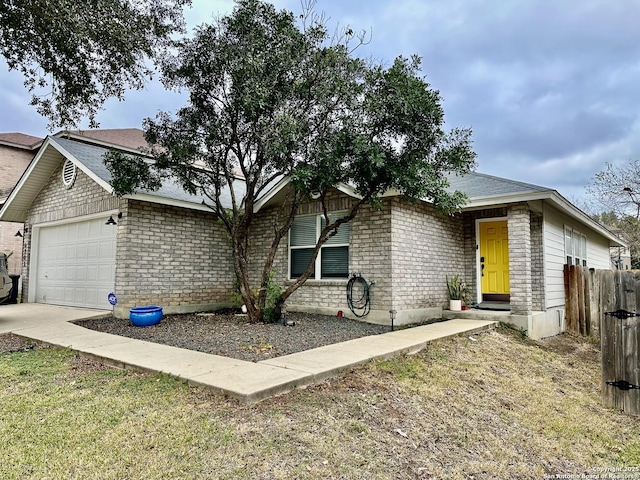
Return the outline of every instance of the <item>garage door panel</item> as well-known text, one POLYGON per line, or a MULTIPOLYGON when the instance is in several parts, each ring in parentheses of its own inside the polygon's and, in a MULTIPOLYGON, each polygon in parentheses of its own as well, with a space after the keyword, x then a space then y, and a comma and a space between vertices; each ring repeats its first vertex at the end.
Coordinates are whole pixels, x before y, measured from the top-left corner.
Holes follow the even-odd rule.
POLYGON ((97 265, 87 265, 86 268, 86 280, 89 282, 94 282, 98 280, 98 269, 97 265))
POLYGON ((98 295, 98 291, 94 289, 88 289, 86 293, 86 297, 85 302, 90 304, 94 304, 98 303, 99 300, 98 295))
POLYGON ((76 254, 77 246, 74 242, 74 244, 67 244, 65 247, 65 259, 68 261, 74 261, 76 258, 76 254))
POLYGON ((66 242, 64 243, 76 241, 78 237, 78 226, 77 222, 72 224, 69 224, 65 227, 61 228, 61 232, 63 232, 62 239, 66 242))
POLYGON ((105 241, 101 241, 99 245, 99 252, 100 258, 109 258, 114 256, 113 253, 113 246, 111 242, 105 241))
POLYGON ((76 269, 75 265, 69 265, 64 268, 64 278, 65 282, 73 283, 76 279, 76 269))
POLYGON ((64 301, 70 303, 74 301, 74 292, 75 294, 73 287, 66 286, 63 290, 63 297, 64 301))
POLYGON ((112 226, 104 226, 105 220, 102 218, 86 221, 40 228, 39 233, 37 269, 35 273, 36 283, 36 302, 96 308, 111 309, 106 296, 113 290, 115 282, 115 262, 116 228, 112 226))
POLYGON ((76 233, 76 240, 81 241, 85 241, 88 239, 92 238, 90 234, 90 228, 88 223, 84 222, 80 224, 79 223, 76 233))
POLYGON ((66 259, 66 249, 64 245, 56 245, 55 248, 52 258, 53 261, 64 260, 66 259))
POLYGON ((86 261, 88 257, 87 253, 88 251, 88 246, 85 244, 81 243, 77 245, 76 254, 76 260, 82 261, 86 261))
POLYGON ((49 269, 50 272, 52 272, 52 275, 48 275, 45 277, 57 282, 63 283, 66 277, 65 272, 66 274, 66 267, 63 265, 59 265, 49 269))
POLYGON ((87 278, 86 273, 87 268, 86 265, 76 265, 75 270, 74 277, 76 281, 84 282, 87 278))
POLYGON ((114 274, 113 269, 111 265, 100 265, 98 268, 98 281, 101 282, 105 282, 112 278, 114 274))
POLYGON ((99 258, 100 256, 100 252, 99 243, 96 241, 91 241, 86 245, 87 249, 87 258, 91 260, 95 260, 99 258))

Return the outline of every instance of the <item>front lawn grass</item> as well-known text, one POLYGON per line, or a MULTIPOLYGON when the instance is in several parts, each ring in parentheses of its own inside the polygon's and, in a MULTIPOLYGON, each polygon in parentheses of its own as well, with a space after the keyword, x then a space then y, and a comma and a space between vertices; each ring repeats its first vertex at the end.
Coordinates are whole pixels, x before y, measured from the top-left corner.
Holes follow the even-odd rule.
POLYGON ((40 347, 26 351, 0 354, 0 469, 2 478, 157 479, 174 478, 251 479, 346 478, 541 478, 545 475, 595 473, 597 468, 640 466, 640 420, 601 407, 599 353, 594 343, 569 337, 537 342, 521 339, 519 333, 502 330, 438 342, 416 356, 374 362, 337 379, 248 406, 166 376, 116 370, 82 358, 70 350, 40 347))

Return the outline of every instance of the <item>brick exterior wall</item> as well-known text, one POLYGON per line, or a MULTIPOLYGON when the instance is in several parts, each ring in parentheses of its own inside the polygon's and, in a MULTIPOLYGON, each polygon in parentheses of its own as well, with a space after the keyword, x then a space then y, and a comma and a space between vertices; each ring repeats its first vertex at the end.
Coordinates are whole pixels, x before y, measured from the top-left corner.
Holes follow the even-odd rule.
MULTIPOLYGON (((34 156, 34 151, 15 148, 4 145, 0 145, 0 205, 7 198, 34 156)), ((22 275, 22 257, 23 239, 19 237, 15 237, 16 232, 23 229, 23 225, 19 223, 5 222, 0 222, 0 251, 7 254, 13 252, 8 261, 9 274, 22 275)))
MULTIPOLYGON (((340 310, 346 313, 348 309, 346 298, 346 291, 347 279, 333 279, 329 280, 309 280, 292 294, 287 301, 287 305, 294 306, 311 306, 317 309, 329 309, 333 312, 340 310)), ((283 212, 279 207, 273 207, 262 211, 255 217, 251 235, 251 249, 249 254, 251 268, 254 273, 253 279, 255 288, 259 288, 259 281, 267 254, 272 242, 274 228, 281 224, 283 212)), ((359 242, 357 233, 362 227, 361 216, 357 216, 351 223, 351 231, 349 267, 349 272, 360 271, 367 281, 371 283, 372 279, 368 274, 367 266, 358 256, 354 257, 353 241, 359 242)), ((288 239, 286 235, 280 243, 273 267, 278 282, 285 286, 291 283, 288 277, 288 239)), ((335 191, 327 197, 327 205, 330 212, 335 212, 347 210, 352 206, 354 199, 342 193, 335 191)), ((321 203, 310 200, 301 204, 298 213, 301 215, 322 213, 321 203)), ((363 235, 367 236, 373 226, 366 226, 363 230, 363 235)), ((360 215, 365 215, 371 208, 366 205, 360 215)))
POLYGON ((391 249, 393 296, 393 308, 397 310, 437 307, 448 307, 448 294, 446 288, 446 276, 459 275, 467 280, 465 273, 464 237, 462 215, 442 215, 431 205, 420 202, 413 204, 395 197, 392 201, 391 249))
POLYGON ((57 221, 119 209, 124 202, 107 192, 79 169, 76 169, 76 178, 69 189, 62 184, 62 162, 52 174, 48 182, 39 193, 27 213, 27 223, 34 224, 57 221))
POLYGON ((151 304, 161 305, 168 311, 189 307, 221 305, 229 304, 235 278, 232 262, 232 250, 226 232, 211 213, 130 200, 118 225, 116 263, 116 290, 120 315, 127 315, 124 311, 133 306, 151 304))
POLYGON ((511 289, 510 295, 511 313, 518 315, 531 315, 533 307, 531 255, 531 214, 527 204, 519 204, 508 207, 509 254, 510 260, 509 268, 511 289))
POLYGON ((124 217, 118 220, 116 246, 116 265, 115 292, 118 297, 117 316, 126 317, 131 306, 149 304, 160 304, 168 311, 180 311, 180 307, 222 305, 229 305, 234 278, 231 260, 231 250, 225 230, 215 221, 214 214, 149 203, 119 199, 111 195, 78 169, 76 178, 71 188, 66 188, 61 181, 62 163, 52 175, 49 181, 34 201, 27 215, 29 230, 25 236, 23 267, 23 299, 28 298, 28 283, 32 225, 118 210, 124 217))
POLYGON ((23 238, 14 236, 19 231, 24 234, 24 225, 20 223, 6 222, 0 222, 0 252, 7 254, 14 252, 8 259, 8 269, 10 274, 18 275, 22 275, 22 258, 23 238))
MULTIPOLYGON (((371 310, 388 318, 388 310, 411 310, 447 307, 448 302, 444 276, 459 274, 476 289, 476 219, 508 216, 512 313, 527 314, 544 303, 544 282, 541 215, 531 212, 526 204, 497 209, 448 216, 440 214, 430 205, 422 202, 412 203, 395 197, 383 199, 381 208, 374 209, 366 205, 351 223, 349 272, 360 272, 369 283, 375 282, 371 289, 371 310)), ((232 251, 226 232, 212 214, 151 203, 119 199, 111 195, 79 170, 71 189, 61 183, 61 164, 33 203, 27 215, 29 231, 25 233, 23 267, 23 299, 28 297, 28 270, 32 225, 116 210, 124 214, 118 223, 115 290, 119 300, 118 311, 120 315, 132 305, 159 304, 169 308, 229 304, 235 277, 231 260, 232 251)), ((345 288, 348 279, 309 280, 289 298, 288 304, 348 312, 345 288)), ((252 229, 249 256, 256 287, 280 212, 278 207, 259 212, 252 229)), ((280 245, 274 264, 278 282, 288 283, 288 240, 285 236, 280 245)), ((356 200, 337 191, 328 200, 330 212, 347 210, 356 200)), ((322 213, 319 202, 309 201, 301 206, 299 214, 322 213)))
POLYGON ((352 225, 350 255, 351 271, 360 273, 369 283, 376 282, 370 289, 371 309, 375 311, 388 312, 393 306, 392 242, 392 204, 391 200, 384 200, 379 209, 374 209, 369 205, 363 206, 359 216, 353 220, 352 225))
POLYGON ((126 202, 108 193, 80 170, 76 168, 76 179, 69 189, 62 184, 62 162, 51 176, 48 182, 34 200, 27 214, 26 224, 28 229, 24 237, 23 260, 22 297, 25 302, 28 297, 29 277, 29 266, 31 250, 31 243, 32 225, 37 224, 74 218, 80 216, 88 215, 120 209, 126 202))
POLYGON ((0 204, 9 195, 26 169, 34 155, 34 151, 16 148, 5 145, 0 145, 0 204))
POLYGON ((532 297, 532 309, 535 311, 543 311, 546 309, 545 286, 545 282, 543 232, 543 214, 532 211, 530 219, 531 233, 531 275, 532 297))
MULTIPOLYGON (((396 198, 386 198, 379 208, 374 209, 366 204, 351 224, 349 271, 359 273, 370 283, 374 283, 370 290, 371 314, 366 320, 384 321, 389 319, 388 311, 393 308, 398 311, 431 308, 439 309, 449 305, 444 276, 456 274, 465 275, 464 240, 462 215, 448 216, 439 214, 432 206, 422 203, 413 204, 396 198)), ((322 310, 333 313, 342 310, 345 315, 351 316, 347 306, 346 289, 347 279, 330 280, 309 280, 288 299, 287 303, 297 308, 302 307, 308 310, 322 310)), ((252 235, 252 257, 255 272, 261 271, 266 252, 278 214, 277 207, 260 213, 252 235)), ((288 241, 284 238, 273 266, 278 272, 278 280, 287 285, 288 261, 288 241)), ((342 194, 336 194, 330 202, 330 211, 345 210, 353 200, 342 194)), ((308 202, 301 208, 300 214, 321 213, 320 206, 317 202, 308 202)))

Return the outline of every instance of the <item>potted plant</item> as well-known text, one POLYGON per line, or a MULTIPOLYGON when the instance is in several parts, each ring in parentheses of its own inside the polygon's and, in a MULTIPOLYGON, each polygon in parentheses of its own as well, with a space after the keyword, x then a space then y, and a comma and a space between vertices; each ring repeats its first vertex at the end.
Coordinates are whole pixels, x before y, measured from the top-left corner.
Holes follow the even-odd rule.
POLYGON ((470 289, 458 275, 455 275, 450 278, 446 276, 446 283, 450 300, 450 304, 449 306, 451 311, 462 311, 462 302, 467 299, 470 293, 470 289))

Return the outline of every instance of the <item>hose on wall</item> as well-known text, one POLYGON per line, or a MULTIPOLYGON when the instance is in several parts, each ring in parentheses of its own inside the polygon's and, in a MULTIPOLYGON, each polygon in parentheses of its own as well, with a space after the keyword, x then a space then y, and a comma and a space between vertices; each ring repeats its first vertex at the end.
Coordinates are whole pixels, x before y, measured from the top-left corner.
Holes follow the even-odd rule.
POLYGON ((347 294, 347 303, 349 308, 354 315, 359 318, 365 317, 370 311, 370 289, 371 285, 358 273, 353 273, 346 286, 347 294))

